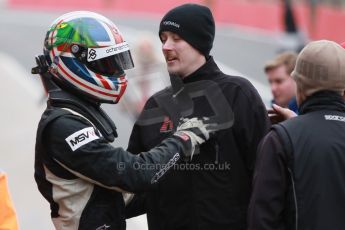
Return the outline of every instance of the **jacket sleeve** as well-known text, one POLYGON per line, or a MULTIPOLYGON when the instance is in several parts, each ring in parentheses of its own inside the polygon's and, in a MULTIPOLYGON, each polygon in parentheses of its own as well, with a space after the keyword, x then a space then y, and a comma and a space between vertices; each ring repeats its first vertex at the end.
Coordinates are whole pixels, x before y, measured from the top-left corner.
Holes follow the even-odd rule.
POLYGON ((179 159, 183 149, 181 142, 176 138, 168 138, 155 148, 143 153, 136 155, 130 153, 121 148, 115 148, 100 135, 97 135, 97 130, 94 129, 89 122, 75 115, 65 115, 55 120, 47 126, 44 141, 47 151, 56 162, 73 174, 98 185, 112 189, 123 190, 136 193, 149 189, 157 180, 166 173, 169 165, 173 164, 179 159))
POLYGON ((256 89, 252 85, 251 83, 244 79, 243 79, 240 86, 235 88, 235 96, 233 104, 233 110, 235 115, 234 128, 235 137, 240 149, 248 171, 251 177, 253 172, 256 158, 257 147, 262 139, 267 133, 270 127, 270 123, 268 118, 267 111, 256 89))
POLYGON ((287 158, 282 145, 275 131, 271 131, 262 141, 258 149, 258 158, 255 169, 253 181, 253 189, 248 212, 248 230, 273 230, 285 229, 284 224, 284 206, 286 202, 286 197, 288 176, 288 172, 285 165, 286 165, 287 158))

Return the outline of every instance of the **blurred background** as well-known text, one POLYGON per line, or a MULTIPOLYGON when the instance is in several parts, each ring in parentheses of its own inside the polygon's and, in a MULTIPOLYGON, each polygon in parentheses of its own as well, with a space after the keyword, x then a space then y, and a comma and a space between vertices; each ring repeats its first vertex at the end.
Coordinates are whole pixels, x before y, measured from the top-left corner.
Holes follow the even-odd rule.
MULTIPOLYGON (((258 90, 267 106, 272 98, 263 69, 264 63, 283 50, 300 50, 308 41, 318 39, 327 39, 339 42, 345 41, 345 30, 341 29, 345 18, 345 0, 204 0, 194 1, 172 0, 157 1, 149 0, 0 0, 0 72, 1 76, 0 93, 1 109, 0 118, 2 132, 0 136, 0 168, 7 172, 10 191, 18 214, 21 230, 46 230, 53 229, 48 204, 39 193, 33 178, 35 133, 38 122, 45 107, 46 97, 38 77, 29 73, 34 64, 34 56, 42 52, 43 40, 48 27, 54 19, 64 13, 75 10, 88 10, 103 14, 113 20, 131 46, 136 68, 128 72, 129 85, 124 98, 118 105, 109 105, 103 106, 115 122, 119 131, 119 137, 113 144, 126 148, 132 125, 145 100, 153 93, 161 89, 169 83, 162 54, 160 50, 161 46, 158 36, 158 27, 161 17, 172 7, 188 2, 193 2, 208 5, 212 10, 217 23, 215 43, 212 53, 220 67, 225 73, 242 75, 249 79, 258 90)), ((147 229, 144 216, 128 220, 128 229, 147 229)))

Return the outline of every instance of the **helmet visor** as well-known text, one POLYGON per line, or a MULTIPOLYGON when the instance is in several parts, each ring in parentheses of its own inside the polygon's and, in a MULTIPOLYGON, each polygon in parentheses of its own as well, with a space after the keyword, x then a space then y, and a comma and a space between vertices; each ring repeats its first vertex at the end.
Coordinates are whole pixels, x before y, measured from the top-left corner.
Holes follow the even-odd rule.
POLYGON ((134 64, 129 50, 110 56, 106 57, 86 63, 86 66, 91 70, 96 73, 109 76, 120 74, 122 74, 124 70, 130 69, 134 67, 134 64))

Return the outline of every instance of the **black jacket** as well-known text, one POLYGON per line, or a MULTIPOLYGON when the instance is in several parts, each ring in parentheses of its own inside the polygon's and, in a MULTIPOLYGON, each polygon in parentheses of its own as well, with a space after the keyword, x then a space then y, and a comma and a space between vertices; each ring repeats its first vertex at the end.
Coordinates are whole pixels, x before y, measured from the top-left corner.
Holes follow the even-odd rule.
POLYGON ((344 215, 345 209, 345 104, 341 96, 331 92, 319 92, 308 98, 300 107, 300 116, 282 123, 280 127, 275 127, 263 140, 259 147, 258 160, 254 174, 253 191, 250 204, 249 215, 249 230, 291 229, 316 230, 332 229, 337 230, 344 229, 345 223, 344 215))
POLYGON ((95 229, 120 230, 125 230, 125 203, 121 192, 124 190, 130 192, 141 192, 149 189, 161 168, 153 168, 148 166, 158 164, 174 163, 179 157, 179 153, 183 152, 183 146, 177 138, 170 138, 161 143, 157 148, 148 151, 144 154, 134 155, 121 148, 115 148, 110 144, 116 136, 115 126, 99 106, 76 98, 68 93, 59 90, 51 93, 47 109, 43 114, 38 127, 36 142, 35 167, 35 178, 40 191, 50 204, 51 210, 51 217, 57 230, 95 229))
POLYGON ((269 124, 265 108, 255 88, 244 78, 226 75, 220 71, 211 57, 205 65, 183 80, 183 84, 177 87, 172 76, 172 86, 158 93, 149 99, 131 134, 128 150, 134 153, 138 153, 150 149, 172 133, 177 124, 178 117, 201 116, 211 117, 212 121, 218 123, 221 130, 212 138, 200 147, 200 155, 195 155, 191 163, 181 164, 162 180, 155 190, 144 195, 147 199, 143 202, 131 202, 127 210, 128 217, 142 213, 147 212, 149 230, 174 229, 245 229, 247 208, 251 190, 251 184, 257 146, 262 137, 266 134, 269 124), (149 120, 150 112, 156 119, 149 120))

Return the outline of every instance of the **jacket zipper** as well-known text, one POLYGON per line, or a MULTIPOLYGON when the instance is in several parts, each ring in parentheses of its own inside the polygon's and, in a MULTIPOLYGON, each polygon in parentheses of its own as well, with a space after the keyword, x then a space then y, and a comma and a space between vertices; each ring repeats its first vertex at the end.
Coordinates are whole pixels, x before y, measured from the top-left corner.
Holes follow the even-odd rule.
POLYGON ((215 143, 215 151, 216 153, 215 164, 218 164, 219 162, 219 146, 216 140, 215 143))

